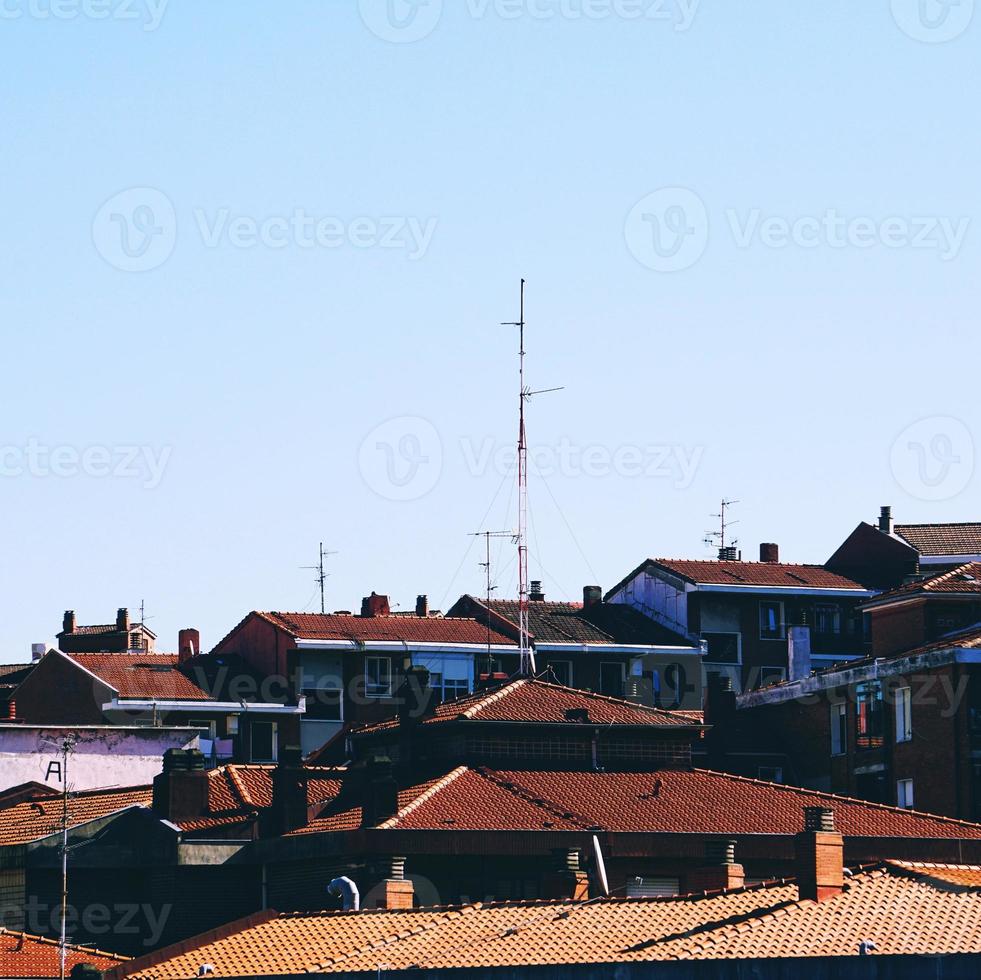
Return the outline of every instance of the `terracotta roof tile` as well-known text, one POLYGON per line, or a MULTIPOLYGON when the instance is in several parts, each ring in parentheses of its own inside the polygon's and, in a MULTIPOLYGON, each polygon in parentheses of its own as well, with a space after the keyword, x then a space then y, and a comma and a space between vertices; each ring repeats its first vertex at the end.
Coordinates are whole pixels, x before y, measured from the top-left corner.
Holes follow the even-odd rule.
POLYGON ((879 605, 882 601, 917 593, 936 594, 981 594, 981 562, 969 562, 949 570, 908 583, 883 593, 875 597, 874 604, 879 605))
MULTIPOLYGON (((59 976, 60 964, 60 947, 57 941, 0 927, 0 977, 15 978, 53 978, 59 976)), ((86 947, 69 944, 66 959, 66 969, 69 973, 77 964, 90 963, 102 971, 124 962, 126 958, 86 947)))
MULTIPOLYGON (((569 712, 587 711, 589 723, 615 725, 673 728, 685 728, 700 723, 692 715, 652 708, 621 699, 554 684, 536 679, 518 679, 439 704, 424 724, 436 724, 462 720, 496 722, 519 722, 574 725, 582 723, 568 716, 569 712)), ((397 728, 398 719, 390 719, 353 730, 352 735, 397 728)))
POLYGON ((896 535, 906 541, 924 555, 974 555, 981 554, 981 523, 970 523, 936 524, 912 524, 896 525, 894 529, 896 535))
POLYGON ((208 935, 115 969, 110 977, 136 976, 148 980, 182 980, 195 975, 201 963, 211 963, 217 977, 390 971, 426 968, 441 969, 726 958, 787 958, 822 955, 857 956, 861 941, 872 940, 875 954, 933 954, 981 951, 981 891, 976 887, 981 868, 887 863, 857 872, 840 895, 823 902, 800 901, 794 882, 776 882, 708 895, 641 899, 608 898, 584 902, 509 902, 441 908, 285 915, 228 927, 222 936, 208 935))
POLYGON ((656 559, 648 563, 662 568, 696 584, 797 589, 842 589, 866 591, 865 587, 857 582, 819 566, 796 564, 732 561, 656 559))
MULTIPOLYGON (((488 640, 488 628, 471 618, 431 617, 416 617, 396 615, 369 617, 350 615, 271 612, 258 614, 298 639, 373 641, 399 641, 441 643, 486 644, 488 640)), ((514 645, 514 640, 491 629, 491 641, 496 644, 514 645)))
MULTIPOLYGON (((27 843, 50 835, 60 830, 62 817, 62 799, 60 795, 53 797, 26 802, 0 810, 0 846, 27 843)), ((98 819, 132 806, 149 806, 152 801, 152 788, 146 786, 121 789, 86 791, 74 794, 69 798, 68 807, 70 825, 74 826, 98 819)))
POLYGON ((120 698, 202 701, 211 699, 209 694, 178 670, 178 656, 173 654, 142 653, 66 654, 69 659, 98 677, 119 693, 120 698))

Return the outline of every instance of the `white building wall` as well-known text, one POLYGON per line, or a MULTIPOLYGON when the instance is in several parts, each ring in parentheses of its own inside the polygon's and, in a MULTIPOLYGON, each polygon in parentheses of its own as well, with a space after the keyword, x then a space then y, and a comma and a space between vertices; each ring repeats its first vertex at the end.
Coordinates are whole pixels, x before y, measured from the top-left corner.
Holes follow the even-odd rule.
POLYGON ((37 782, 59 790, 63 789, 62 756, 59 746, 68 734, 74 733, 77 741, 68 763, 69 788, 77 791, 103 788, 148 785, 161 770, 164 751, 173 748, 198 748, 200 731, 184 728, 121 728, 117 727, 79 728, 42 727, 17 724, 0 725, 0 791, 29 782, 37 782))

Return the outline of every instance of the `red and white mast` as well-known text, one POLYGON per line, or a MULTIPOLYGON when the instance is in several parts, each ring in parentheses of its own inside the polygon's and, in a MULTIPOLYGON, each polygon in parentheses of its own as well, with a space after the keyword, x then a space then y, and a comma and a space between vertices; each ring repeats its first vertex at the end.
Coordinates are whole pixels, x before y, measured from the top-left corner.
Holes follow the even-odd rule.
POLYGON ((520 674, 531 677, 535 672, 534 654, 531 650, 529 632, 529 582, 527 536, 528 506, 528 454, 525 418, 525 404, 531 393, 526 387, 524 379, 525 351, 524 340, 525 318, 524 306, 525 280, 521 279, 520 291, 520 315, 518 323, 520 340, 519 361, 519 424, 517 464, 518 468, 518 533, 517 537, 519 588, 519 636, 520 674))

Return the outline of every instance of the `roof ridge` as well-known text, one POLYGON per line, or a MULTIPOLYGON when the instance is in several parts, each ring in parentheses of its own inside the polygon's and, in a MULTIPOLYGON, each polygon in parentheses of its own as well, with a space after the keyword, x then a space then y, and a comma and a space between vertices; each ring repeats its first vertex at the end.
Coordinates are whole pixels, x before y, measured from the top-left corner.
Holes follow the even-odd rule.
POLYGON ((226 774, 230 783, 238 795, 243 806, 248 806, 255 807, 256 805, 252 799, 247 787, 234 766, 228 766, 226 769, 226 774))
MULTIPOLYGON (((20 930, 9 929, 5 926, 0 926, 0 935, 7 935, 14 936, 42 944, 61 947, 59 940, 20 930)), ((66 946, 69 950, 94 954, 123 961, 131 960, 133 958, 94 947, 75 943, 67 942, 66 946)))
POLYGON ((399 820, 411 813, 422 804, 454 781, 465 772, 470 771, 467 766, 459 766, 437 781, 404 807, 398 810, 395 815, 378 825, 378 829, 392 829, 396 827, 399 820))
POLYGON ((532 679, 536 685, 546 686, 596 700, 608 702, 628 707, 639 711, 657 715, 662 715, 683 720, 686 724, 690 724, 689 720, 679 716, 678 712, 634 702, 627 699, 605 694, 588 689, 572 687, 543 680, 537 676, 532 679))
POLYGON ((694 767, 692 771, 704 773, 737 781, 761 785, 793 793, 813 796, 843 802, 852 803, 896 813, 902 813, 921 819, 929 819, 961 826, 981 828, 981 824, 910 808, 905 808, 865 800, 853 797, 763 780, 720 771, 694 767))
POLYGON ((524 677, 515 681, 505 682, 497 689, 455 717, 472 719, 482 710, 502 699, 510 693, 526 685, 527 681, 524 677))

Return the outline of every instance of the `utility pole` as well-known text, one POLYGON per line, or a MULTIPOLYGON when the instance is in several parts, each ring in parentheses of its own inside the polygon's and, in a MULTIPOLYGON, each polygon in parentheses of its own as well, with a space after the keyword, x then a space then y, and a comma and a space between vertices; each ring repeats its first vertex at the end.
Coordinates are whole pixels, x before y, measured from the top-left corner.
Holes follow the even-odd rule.
POLYGON ((520 673, 528 677, 535 673, 534 654, 530 646, 529 623, 529 587, 527 534, 528 512, 528 451, 525 420, 525 404, 533 395, 562 390, 560 387, 533 391, 525 385, 525 279, 520 280, 520 309, 519 320, 501 324, 519 327, 519 424, 517 457, 518 475, 518 525, 517 540, 519 575, 519 633, 520 673))
POLYGON ((75 735, 70 733, 64 739, 61 744, 63 789, 62 800, 62 836, 61 855, 62 859, 60 944, 60 980, 66 980, 67 938, 66 932, 68 893, 68 836, 69 822, 68 801, 69 797, 68 764, 69 756, 73 753, 77 739, 75 735))
POLYGON ((337 554, 335 551, 325 551, 323 541, 319 546, 319 561, 317 565, 313 566, 301 566, 306 570, 313 570, 317 572, 315 579, 318 583, 320 592, 320 597, 321 613, 325 614, 325 583, 327 576, 324 563, 325 557, 337 554))

